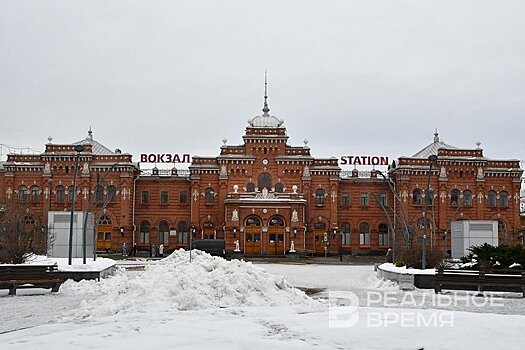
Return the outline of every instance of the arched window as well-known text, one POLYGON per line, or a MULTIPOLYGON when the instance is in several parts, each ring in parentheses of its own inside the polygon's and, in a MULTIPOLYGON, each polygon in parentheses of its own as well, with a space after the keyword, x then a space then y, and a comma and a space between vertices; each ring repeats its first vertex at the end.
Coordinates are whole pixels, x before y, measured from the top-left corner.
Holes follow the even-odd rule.
POLYGON ((388 246, 389 244, 389 230, 387 225, 383 223, 378 225, 378 242, 379 246, 388 246))
POLYGON ((255 192, 255 184, 251 182, 249 182, 246 186, 246 192, 253 193, 251 192, 255 192))
POLYGON ((467 207, 473 206, 472 205, 472 192, 469 190, 465 190, 463 193, 463 205, 467 207))
POLYGON ((323 189, 320 188, 316 190, 315 194, 316 200, 316 204, 319 205, 324 205, 325 193, 323 189))
POLYGON ((106 215, 99 217, 98 224, 101 225, 111 225, 112 223, 112 221, 110 217, 106 215))
POLYGON ((261 223, 260 218, 254 215, 250 215, 246 220, 246 226, 261 226, 261 223))
POLYGON ((500 199, 499 201, 500 207, 504 208, 508 207, 509 203, 508 197, 508 193, 506 191, 502 191, 501 193, 500 191, 500 199))
POLYGON ((32 186, 31 189, 31 202, 35 203, 40 201, 40 190, 38 186, 32 186))
POLYGON ((158 238, 158 243, 161 244, 167 244, 169 239, 169 224, 167 221, 163 220, 164 221, 160 221, 159 225, 158 238))
POLYGON ((210 187, 209 187, 205 189, 205 201, 206 205, 213 205, 215 200, 215 194, 214 190, 210 187))
POLYGON ((281 183, 276 183, 275 186, 275 192, 278 193, 283 193, 284 191, 284 185, 281 183))
POLYGON ((73 192, 75 192, 73 186, 69 186, 68 189, 68 199, 69 203, 73 203, 74 202, 76 198, 76 194, 73 192))
POLYGON ((177 237, 178 235, 178 243, 183 244, 188 244, 189 242, 189 227, 187 222, 185 221, 180 221, 177 226, 178 230, 177 237))
POLYGON ((342 223, 341 228, 341 244, 344 245, 350 245, 351 243, 351 225, 348 223, 342 223))
POLYGON ((103 199, 104 193, 103 187, 101 185, 97 185, 95 188, 95 202, 99 203, 103 203, 103 199))
POLYGON ((284 226, 284 219, 282 217, 278 216, 273 216, 269 221, 269 226, 284 226))
POLYGON ((272 188, 272 176, 268 173, 261 173, 258 178, 258 190, 261 191, 265 188, 269 190, 272 188))
POLYGON ((490 207, 495 207, 496 205, 496 192, 492 190, 488 192, 487 197, 487 205, 490 207))
POLYGON ((108 201, 111 202, 115 202, 116 200, 117 193, 117 189, 115 186, 111 185, 107 188, 108 201))
POLYGON ((433 191, 434 190, 430 189, 425 193, 427 193, 425 197, 427 205, 433 205, 433 198, 434 196, 433 191))
POLYGON ((56 201, 59 203, 63 203, 65 198, 65 187, 60 185, 56 187, 56 201))
POLYGON ((416 205, 421 205, 422 203, 422 198, 421 191, 419 189, 415 189, 413 192, 413 204, 416 205))
POLYGON ((25 186, 20 186, 18 189, 18 196, 19 202, 23 203, 27 201, 29 192, 28 193, 28 188, 25 186))
POLYGON ((460 194, 459 190, 455 189, 451 191, 450 198, 450 202, 452 206, 458 206, 460 202, 459 203, 460 194))
POLYGON ((150 223, 146 220, 145 220, 141 222, 140 227, 140 243, 149 243, 149 236, 151 227, 150 223))
POLYGON ((359 225, 359 229, 360 245, 370 245, 370 233, 369 224, 366 222, 364 222, 359 225))

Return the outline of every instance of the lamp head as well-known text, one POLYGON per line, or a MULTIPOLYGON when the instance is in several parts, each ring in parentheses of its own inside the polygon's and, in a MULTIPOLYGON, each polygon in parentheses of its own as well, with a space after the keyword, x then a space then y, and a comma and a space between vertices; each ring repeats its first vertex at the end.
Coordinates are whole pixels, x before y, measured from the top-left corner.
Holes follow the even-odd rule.
POLYGON ((84 146, 80 144, 78 146, 77 144, 74 148, 75 151, 79 153, 84 151, 84 146))

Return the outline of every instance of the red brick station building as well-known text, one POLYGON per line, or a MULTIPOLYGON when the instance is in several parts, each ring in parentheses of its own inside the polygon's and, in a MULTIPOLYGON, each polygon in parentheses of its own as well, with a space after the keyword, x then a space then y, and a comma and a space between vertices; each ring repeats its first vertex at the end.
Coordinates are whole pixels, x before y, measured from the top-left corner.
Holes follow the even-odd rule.
POLYGON ((337 254, 341 249, 354 253, 388 250, 394 239, 401 243, 404 231, 420 226, 427 212, 429 243, 443 251, 450 249, 450 225, 453 220, 498 220, 500 241, 522 244, 523 224, 520 220, 520 196, 522 171, 519 160, 486 159, 482 149, 462 149, 443 143, 436 132, 432 143, 410 157, 400 157, 380 171, 341 170, 340 164, 373 162, 379 159, 323 158, 313 158, 306 142, 299 146, 289 145, 284 121, 270 115, 266 96, 262 114, 248 121, 241 145, 222 145, 217 156, 206 157, 183 155, 141 155, 142 161, 154 158, 158 161, 188 160, 190 169, 142 169, 130 154, 110 150, 94 139, 91 129, 84 140, 71 144, 46 143, 44 153, 31 155, 8 154, 7 161, 0 163, 0 202, 15 199, 28 203, 27 214, 45 223, 48 211, 71 211, 74 177, 77 172, 75 211, 82 212, 90 211, 94 213, 97 250, 120 250, 124 241, 129 245, 136 243, 139 250, 148 250, 151 244, 163 244, 167 251, 188 247, 190 239, 225 239, 227 252, 237 248, 246 255, 265 256, 280 256, 289 251, 292 244, 296 250, 313 251, 317 254, 337 254), (79 143, 85 147, 80 153, 74 149, 79 143))

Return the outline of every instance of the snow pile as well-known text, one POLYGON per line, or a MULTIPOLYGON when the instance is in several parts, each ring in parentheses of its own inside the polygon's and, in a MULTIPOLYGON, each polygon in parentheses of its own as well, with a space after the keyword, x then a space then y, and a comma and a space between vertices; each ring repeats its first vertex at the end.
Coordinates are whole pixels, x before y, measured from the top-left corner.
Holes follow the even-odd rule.
POLYGON ((270 275, 262 269, 246 262, 236 260, 228 261, 197 250, 192 252, 192 263, 189 263, 189 252, 181 249, 155 264, 147 265, 144 272, 128 273, 120 269, 113 277, 99 281, 85 281, 77 282, 67 281, 61 288, 61 293, 68 294, 84 293, 88 294, 71 316, 75 318, 86 318, 112 315, 122 312, 160 312, 174 310, 194 310, 240 306, 295 306, 320 307, 319 303, 308 296, 303 292, 294 288, 281 276, 270 275), (90 295, 92 300, 87 300, 90 295))
POLYGON ((58 258, 50 257, 39 255, 33 255, 27 259, 25 263, 28 264, 47 265, 51 265, 56 264, 59 271, 102 271, 111 267, 115 265, 115 261, 108 258, 98 257, 94 262, 93 258, 87 258, 85 265, 82 258, 73 258, 70 266, 68 258, 58 258))

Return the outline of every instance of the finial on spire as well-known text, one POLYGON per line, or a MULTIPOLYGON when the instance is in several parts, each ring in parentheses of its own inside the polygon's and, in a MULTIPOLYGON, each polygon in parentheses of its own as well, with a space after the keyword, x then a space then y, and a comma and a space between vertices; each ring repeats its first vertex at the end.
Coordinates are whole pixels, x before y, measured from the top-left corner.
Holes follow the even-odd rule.
POLYGON ((92 131, 91 126, 89 126, 88 137, 88 139, 93 140, 93 136, 92 133, 93 135, 92 131))
POLYGON ((440 142, 439 136, 437 128, 435 129, 434 138, 434 142, 440 142))
POLYGON ((265 87, 264 102, 264 106, 262 110, 265 115, 267 115, 270 110, 268 106, 267 99, 268 98, 267 93, 267 71, 265 71, 265 87))

